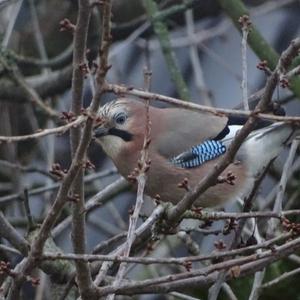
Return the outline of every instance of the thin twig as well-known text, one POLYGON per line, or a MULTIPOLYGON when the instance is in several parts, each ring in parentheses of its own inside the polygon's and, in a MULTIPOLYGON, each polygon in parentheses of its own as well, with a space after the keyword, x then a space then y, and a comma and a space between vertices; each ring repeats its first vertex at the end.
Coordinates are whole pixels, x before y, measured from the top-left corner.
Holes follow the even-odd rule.
POLYGON ((81 124, 85 122, 87 118, 84 116, 79 116, 77 119, 71 122, 61 126, 53 128, 45 129, 35 133, 26 135, 18 136, 0 136, 0 142, 8 142, 6 143, 15 142, 25 141, 28 140, 35 139, 46 136, 52 134, 63 134, 73 127, 79 126, 81 124))
POLYGON ((5 239, 7 239, 10 243, 12 245, 24 255, 28 255, 27 254, 29 250, 29 244, 20 234, 7 220, 3 214, 4 213, 0 212, 0 236, 5 239))
MULTIPOLYGON (((102 190, 92 197, 86 202, 85 207, 83 211, 85 212, 86 216, 92 211, 96 208, 102 205, 103 205, 110 199, 114 196, 129 188, 129 184, 124 178, 120 178, 107 186, 102 190)), ((53 228, 52 233, 53 236, 58 236, 71 222, 71 218, 70 216, 66 218, 55 227, 53 228)))
POLYGON ((242 46, 242 85, 241 83, 243 97, 242 97, 244 106, 244 110, 249 111, 248 94, 248 83, 247 72, 248 74, 247 67, 247 39, 249 31, 249 27, 251 23, 249 20, 249 17, 245 15, 241 17, 239 21, 240 21, 242 29, 242 40, 241 44, 242 46))
POLYGON ((283 168, 283 169, 280 181, 277 192, 277 194, 274 206, 273 211, 274 212, 280 213, 282 210, 282 206, 284 194, 287 182, 288 176, 289 178, 289 173, 293 164, 294 158, 299 145, 300 140, 298 139, 294 139, 291 146, 288 157, 283 168))
POLYGON ((20 255, 21 257, 22 253, 14 248, 12 248, 8 246, 1 244, 0 243, 0 248, 3 252, 4 251, 17 255, 20 255))
POLYGON ((143 0, 144 6, 147 14, 153 25, 153 28, 160 42, 161 48, 172 80, 175 83, 177 91, 181 98, 185 100, 189 100, 189 93, 188 88, 185 82, 180 70, 173 50, 172 49, 170 42, 168 30, 165 24, 160 20, 153 18, 158 12, 158 8, 156 2, 152 0, 143 0))
POLYGON ((15 25, 19 12, 23 3, 23 0, 19 0, 19 1, 15 3, 13 9, 12 7, 12 12, 10 12, 9 24, 8 25, 6 29, 5 34, 2 41, 2 46, 5 48, 7 48, 15 25))
MULTIPOLYGON (((289 155, 284 166, 278 189, 277 195, 272 212, 278 213, 279 214, 283 213, 282 208, 282 203, 285 189, 287 181, 294 157, 299 144, 299 140, 293 140, 289 155)), ((250 296, 249 295, 249 300, 258 300, 262 290, 261 288, 265 273, 265 268, 255 273, 254 281, 253 284, 250 296)), ((268 223, 267 232, 267 236, 271 236, 274 234, 275 230, 278 225, 278 220, 270 219, 268 223)))
POLYGON ((63 51, 56 56, 48 59, 43 58, 39 59, 31 57, 25 57, 21 55, 12 52, 11 54, 13 58, 19 66, 33 67, 46 68, 56 68, 64 66, 69 62, 71 62, 73 51, 73 43, 70 44, 70 45, 66 47, 63 51))
POLYGON ((31 211, 29 203, 29 198, 28 191, 26 188, 24 191, 24 206, 27 219, 28 231, 29 231, 33 230, 36 226, 35 222, 31 213, 31 211))
MULTIPOLYGON (((103 178, 112 175, 116 174, 116 170, 114 169, 110 169, 100 172, 99 172, 92 174, 86 175, 84 178, 84 183, 88 183, 99 178, 103 178)), ((60 183, 55 183, 53 184, 40 187, 32 189, 28 189, 28 194, 29 196, 36 195, 50 191, 52 191, 58 189, 60 185, 60 183)), ((6 196, 0 197, 0 206, 5 205, 15 200, 22 200, 22 194, 18 193, 14 194, 13 194, 6 196)), ((94 203, 96 207, 96 205, 98 204, 94 203)))
MULTIPOLYGON (((288 157, 283 168, 283 169, 279 185, 278 184, 277 194, 273 208, 273 212, 278 214, 282 213, 283 206, 282 204, 286 186, 289 175, 297 149, 299 145, 300 140, 296 139, 294 139, 291 146, 288 157)), ((278 221, 273 220, 269 220, 268 228, 267 233, 268 236, 272 236, 274 233, 278 224, 278 221)))
POLYGON ((31 102, 45 114, 49 117, 52 118, 56 119, 60 116, 58 112, 53 109, 49 106, 45 104, 38 94, 34 88, 30 86, 18 69, 16 65, 8 65, 10 64, 5 61, 5 59, 0 57, 1 64, 3 65, 8 72, 12 79, 21 89, 21 90, 24 94, 31 102))
POLYGON ((47 171, 44 170, 44 169, 33 166, 34 165, 25 166, 15 163, 10 162, 5 160, 0 160, 0 166, 2 167, 9 168, 22 171, 23 172, 33 173, 34 172, 39 173, 52 179, 54 179, 54 176, 47 171))
POLYGON ((92 252, 93 254, 97 254, 102 252, 103 251, 108 249, 114 244, 120 242, 120 240, 124 239, 127 235, 127 234, 128 233, 124 232, 116 235, 107 240, 102 241, 97 245, 94 248, 92 252))
POLYGON ((197 242, 196 242, 192 239, 191 235, 187 233, 184 231, 179 231, 177 234, 178 237, 183 243, 186 247, 189 253, 196 256, 199 256, 200 252, 200 248, 197 242))
POLYGON ((203 220, 206 221, 230 219, 239 220, 239 219, 260 218, 271 218, 280 219, 284 216, 295 215, 299 215, 300 213, 300 208, 299 210, 295 209, 297 210, 289 210, 276 212, 274 211, 262 211, 240 212, 232 212, 234 213, 226 212, 222 212, 217 211, 215 212, 203 210, 199 213, 194 211, 187 211, 183 214, 183 218, 187 218, 203 220))
POLYGON ((228 296, 229 300, 238 300, 238 298, 237 298, 229 284, 228 285, 225 281, 222 285, 222 288, 226 294, 228 296))
POLYGON ((258 300, 260 295, 261 290, 261 286, 264 278, 265 272, 266 271, 265 268, 261 270, 260 270, 255 273, 253 282, 251 292, 249 298, 249 300, 258 300))
POLYGON ((282 281, 290 278, 291 277, 296 275, 300 273, 300 268, 297 268, 291 271, 287 272, 286 272, 274 279, 270 281, 265 283, 262 285, 261 286, 262 289, 274 287, 274 285, 276 285, 282 281))
MULTIPOLYGON (((205 105, 212 106, 212 103, 210 95, 205 83, 204 76, 202 69, 201 63, 198 52, 197 46, 193 44, 192 43, 189 47, 190 58, 191 62, 191 66, 192 66, 195 79, 195 84, 199 94, 200 98, 200 99, 205 105)), ((187 30, 188 37, 192 40, 195 39, 196 34, 195 33, 195 27, 194 22, 193 11, 188 9, 185 13, 185 18, 187 30)))
MULTIPOLYGON (((135 239, 135 232, 140 213, 144 200, 144 191, 146 183, 147 177, 147 172, 149 169, 150 164, 148 151, 150 142, 151 128, 151 122, 149 112, 149 100, 145 105, 145 109, 146 119, 144 140, 143 147, 141 151, 141 157, 138 163, 138 173, 136 177, 137 185, 137 194, 135 207, 133 213, 130 217, 126 243, 125 244, 123 256, 128 257, 130 253, 132 245, 135 239)), ((114 282, 112 286, 119 286, 125 274, 127 263, 123 261, 120 266, 114 282)), ((107 297, 107 300, 113 300, 116 295, 112 294, 107 297)), ((150 83, 147 75, 145 75, 148 80, 146 80, 146 88, 149 88, 150 83)))
MULTIPOLYGON (((183 108, 195 111, 202 111, 211 113, 217 115, 224 114, 222 115, 235 116, 237 115, 250 117, 254 113, 250 111, 228 109, 209 107, 211 106, 200 105, 195 103, 183 101, 179 99, 155 93, 147 92, 146 91, 127 87, 122 85, 112 84, 107 84, 106 88, 108 92, 112 92, 118 95, 129 95, 136 96, 142 99, 153 101, 161 101, 183 108)), ((257 112, 256 115, 257 118, 266 119, 266 120, 282 122, 300 122, 300 117, 280 116, 257 112)))
MULTIPOLYGON (((136 229, 134 236, 136 240, 139 237, 153 226, 161 217, 164 212, 165 208, 161 205, 160 205, 155 208, 151 214, 144 223, 136 229)), ((108 270, 112 265, 112 263, 110 262, 104 262, 101 267, 94 281, 95 284, 98 285, 102 282, 108 270)), ((113 255, 119 255, 124 252, 123 251, 124 247, 126 246, 125 243, 121 245, 110 254, 113 255)), ((122 257, 125 259, 132 259, 129 257, 122 257)))
POLYGON ((197 297, 198 298, 192 297, 190 296, 182 293, 176 292, 171 292, 170 295, 174 296, 179 299, 186 300, 201 300, 201 299, 197 297))
MULTIPOLYGON (((46 50, 45 44, 44 43, 43 38, 40 27, 39 23, 38 18, 36 7, 33 0, 30 0, 29 2, 31 17, 32 27, 33 25, 34 31, 33 29, 34 34, 35 42, 38 48, 38 51, 40 56, 43 60, 47 60, 48 56, 46 50)), ((46 70, 47 73, 47 69, 43 69, 46 70)))
MULTIPOLYGON (((81 114, 81 110, 83 106, 83 90, 84 76, 85 74, 83 70, 87 64, 85 56, 89 22, 90 19, 91 9, 89 1, 85 0, 79 0, 78 5, 78 11, 76 26, 75 24, 73 43, 74 44, 73 61, 72 88, 71 86, 72 95, 71 112, 77 117, 81 114)), ((83 214, 85 202, 84 197, 83 174, 83 168, 80 169, 72 185, 71 194, 77 199, 72 205, 72 243, 74 252, 80 254, 85 253, 86 236, 85 219, 85 214, 83 214)), ((75 262, 79 292, 83 300, 88 300, 91 296, 91 289, 93 289, 93 283, 89 266, 86 262, 75 262)), ((82 132, 80 127, 72 127, 70 133, 71 151, 72 159, 74 157, 80 142, 82 132)))

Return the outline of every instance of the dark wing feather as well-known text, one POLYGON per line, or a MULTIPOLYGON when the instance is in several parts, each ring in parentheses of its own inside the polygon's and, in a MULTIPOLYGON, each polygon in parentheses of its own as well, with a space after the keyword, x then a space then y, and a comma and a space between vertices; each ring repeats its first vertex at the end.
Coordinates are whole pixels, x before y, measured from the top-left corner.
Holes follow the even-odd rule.
POLYGON ((185 168, 193 168, 198 167, 210 160, 212 160, 218 157, 226 152, 226 147, 221 141, 211 140, 206 141, 197 145, 177 156, 170 159, 170 162, 178 167, 185 168))

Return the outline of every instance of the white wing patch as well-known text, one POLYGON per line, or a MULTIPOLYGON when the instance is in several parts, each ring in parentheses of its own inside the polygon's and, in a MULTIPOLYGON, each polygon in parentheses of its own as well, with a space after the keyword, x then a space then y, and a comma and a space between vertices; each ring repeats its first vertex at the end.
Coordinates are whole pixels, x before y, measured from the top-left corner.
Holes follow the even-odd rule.
POLYGON ((229 128, 229 132, 222 140, 223 142, 227 142, 232 140, 236 135, 238 132, 243 126, 244 125, 229 125, 228 128, 229 128))

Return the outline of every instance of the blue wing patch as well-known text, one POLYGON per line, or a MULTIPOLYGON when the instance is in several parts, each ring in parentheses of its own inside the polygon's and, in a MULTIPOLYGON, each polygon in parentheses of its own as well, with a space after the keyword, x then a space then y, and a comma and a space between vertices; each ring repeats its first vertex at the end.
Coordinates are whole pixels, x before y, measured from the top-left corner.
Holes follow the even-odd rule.
POLYGON ((184 168, 194 168, 199 166, 206 162, 215 158, 225 153, 226 151, 226 146, 220 141, 212 140, 208 140, 204 142, 193 147, 187 151, 182 153, 177 156, 170 159, 171 163, 179 167, 184 168))

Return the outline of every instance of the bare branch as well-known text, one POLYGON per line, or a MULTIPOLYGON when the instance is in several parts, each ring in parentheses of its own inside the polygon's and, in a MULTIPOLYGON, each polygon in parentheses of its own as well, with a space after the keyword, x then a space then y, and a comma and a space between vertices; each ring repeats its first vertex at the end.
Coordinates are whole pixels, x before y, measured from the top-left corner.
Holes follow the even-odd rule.
POLYGON ((242 85, 241 83, 243 97, 242 97, 245 110, 249 111, 248 94, 248 81, 247 72, 248 74, 247 67, 247 39, 250 28, 251 23, 248 16, 244 14, 239 20, 240 23, 242 28, 242 44, 241 42, 242 48, 242 85))
MULTIPOLYGON (((77 118, 81 113, 83 102, 82 96, 83 94, 83 85, 85 73, 84 70, 87 63, 85 58, 86 50, 86 46, 91 9, 90 4, 88 0, 79 0, 79 6, 77 20, 75 27, 73 45, 74 43, 73 63, 72 88, 71 86, 72 96, 71 111, 77 118)), ((80 254, 85 253, 86 236, 85 221, 84 206, 83 170, 81 167, 72 185, 71 193, 77 200, 72 205, 72 241, 74 252, 80 254)), ((91 296, 91 289, 93 288, 93 284, 89 266, 86 262, 79 261, 75 262, 79 292, 83 300, 88 300, 91 296)), ((81 127, 73 127, 70 133, 71 151, 73 159, 81 139, 81 127)))
POLYGON ((4 213, 0 212, 0 235, 1 237, 6 239, 17 249, 24 255, 27 255, 28 252, 30 247, 28 243, 15 229, 7 220, 3 214, 4 213))
POLYGON ((189 210, 184 213, 182 217, 185 218, 197 219, 207 221, 217 220, 232 219, 237 220, 241 219, 258 218, 273 218, 280 219, 284 216, 293 215, 298 215, 300 214, 300 210, 289 210, 277 212, 273 211, 257 211, 236 213, 234 212, 232 213, 228 212, 214 212, 201 210, 200 212, 195 211, 191 211, 189 210))
POLYGON ((270 281, 265 283, 262 285, 261 286, 262 289, 274 287, 274 285, 276 285, 282 281, 290 278, 291 277, 296 275, 300 273, 300 268, 297 268, 289 272, 286 272, 274 279, 270 281))
MULTIPOLYGON (((129 95, 136 96, 140 98, 152 101, 156 100, 165 102, 182 108, 189 109, 195 111, 202 111, 211 113, 217 115, 221 114, 230 116, 237 115, 250 117, 254 112, 248 111, 217 108, 201 105, 194 103, 190 102, 186 102, 179 99, 155 93, 145 92, 147 91, 127 87, 122 85, 112 84, 107 84, 106 88, 108 92, 112 92, 118 95, 129 95)), ((255 113, 257 118, 266 119, 266 120, 282 122, 296 122, 296 123, 300 121, 300 117, 282 116, 273 115, 264 113, 257 111, 255 113)))
MULTIPOLYGON (((43 247, 49 235, 52 228, 68 198, 69 191, 75 179, 83 165, 87 149, 91 140, 94 118, 97 112, 101 99, 101 97, 104 91, 103 86, 105 83, 105 77, 109 68, 107 64, 108 51, 111 38, 110 37, 110 28, 111 4, 109 1, 105 1, 103 7, 102 30, 103 28, 101 45, 102 49, 101 54, 101 62, 97 77, 97 92, 89 108, 89 113, 85 123, 80 141, 68 172, 63 179, 55 200, 39 230, 39 234, 32 244, 31 250, 26 261, 22 267, 21 274, 28 275, 38 263, 38 258, 42 255, 43 247)), ((21 285, 24 280, 22 276, 19 280, 15 280, 8 299, 10 300, 19 298, 18 297, 21 285)))
POLYGON ((53 128, 45 129, 35 133, 26 135, 18 136, 0 136, 0 142, 8 142, 6 143, 14 142, 18 142, 28 140, 35 139, 49 135, 54 134, 63 134, 67 131, 73 127, 79 126, 81 124, 85 122, 87 118, 84 116, 79 116, 77 119, 65 125, 53 128))
MULTIPOLYGON (((292 233, 285 233, 277 237, 260 243, 256 245, 253 245, 242 248, 225 251, 214 251, 210 254, 204 255, 199 255, 183 257, 174 258, 174 257, 167 258, 145 257, 127 257, 116 254, 103 255, 95 254, 75 254, 69 253, 65 254, 57 253, 56 254, 45 252, 40 260, 55 260, 59 259, 66 260, 80 260, 88 262, 99 261, 119 262, 136 263, 147 265, 152 264, 168 264, 183 265, 187 262, 197 262, 209 260, 219 260, 226 257, 231 257, 244 254, 255 251, 259 249, 270 249, 278 243, 286 241, 292 237, 292 233)), ((135 233, 140 234, 141 230, 140 227, 135 233)))
POLYGON ((276 255, 270 250, 244 257, 232 259, 193 271, 180 273, 175 275, 174 274, 152 279, 147 279, 142 281, 136 282, 125 283, 117 287, 108 286, 98 290, 99 296, 104 296, 110 293, 123 294, 132 294, 155 293, 163 293, 173 291, 180 291, 197 286, 197 287, 210 285, 216 278, 216 276, 220 270, 229 270, 226 274, 227 279, 232 278, 231 268, 240 266, 239 271, 239 277, 255 272, 259 268, 261 268, 281 258, 286 256, 300 248, 300 239, 298 238, 276 248, 276 255))

